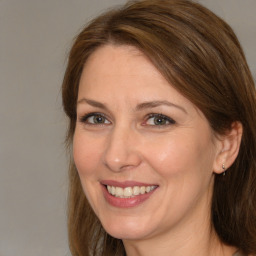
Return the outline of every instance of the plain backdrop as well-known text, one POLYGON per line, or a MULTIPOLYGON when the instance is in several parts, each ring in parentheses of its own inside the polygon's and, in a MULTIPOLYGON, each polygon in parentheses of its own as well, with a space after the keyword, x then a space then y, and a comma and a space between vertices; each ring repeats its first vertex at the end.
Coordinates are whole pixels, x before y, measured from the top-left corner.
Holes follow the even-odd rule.
MULTIPOLYGON (((67 166, 67 159, 64 146, 66 119, 62 112, 60 88, 65 67, 67 55, 74 37, 84 24, 96 15, 110 7, 124 3, 124 0, 0 0, 0 256, 65 256, 69 255, 66 224, 67 166)), ((235 30, 244 48, 251 70, 256 78, 256 0, 202 0, 199 1, 224 18, 235 30)))

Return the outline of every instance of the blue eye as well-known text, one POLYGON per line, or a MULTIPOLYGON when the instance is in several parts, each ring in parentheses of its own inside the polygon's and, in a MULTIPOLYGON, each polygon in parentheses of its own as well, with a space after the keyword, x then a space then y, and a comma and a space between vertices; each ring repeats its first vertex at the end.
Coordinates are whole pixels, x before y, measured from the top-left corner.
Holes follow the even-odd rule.
POLYGON ((168 125, 175 124, 175 121, 172 119, 164 115, 160 114, 150 114, 148 118, 145 123, 146 125, 157 126, 164 126, 168 125))
POLYGON ((99 125, 110 124, 110 123, 104 115, 99 113, 91 113, 89 114, 88 114, 84 116, 80 119, 81 122, 86 124, 99 125))

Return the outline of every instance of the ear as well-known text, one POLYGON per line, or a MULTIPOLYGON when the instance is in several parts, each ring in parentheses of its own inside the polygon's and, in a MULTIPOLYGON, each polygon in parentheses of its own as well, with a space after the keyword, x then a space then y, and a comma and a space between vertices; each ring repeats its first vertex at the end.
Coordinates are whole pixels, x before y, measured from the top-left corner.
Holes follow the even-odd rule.
POLYGON ((217 140, 218 140, 217 154, 216 157, 213 168, 214 173, 218 174, 222 173, 232 165, 238 155, 242 137, 243 129, 242 124, 237 121, 232 123, 231 128, 231 129, 227 131, 224 135, 220 135, 217 140))

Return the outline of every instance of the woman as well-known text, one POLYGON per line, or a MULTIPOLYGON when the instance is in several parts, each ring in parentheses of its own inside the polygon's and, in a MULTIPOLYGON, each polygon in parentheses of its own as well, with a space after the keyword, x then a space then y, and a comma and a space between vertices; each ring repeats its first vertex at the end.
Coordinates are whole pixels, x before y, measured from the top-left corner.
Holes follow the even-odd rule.
POLYGON ((67 139, 73 155, 70 162, 69 223, 70 247, 73 255, 210 255, 254 255, 256 251, 256 158, 256 104, 254 83, 239 43, 231 28, 223 21, 201 5, 187 0, 145 0, 128 4, 122 8, 105 13, 91 22, 78 36, 71 50, 63 84, 63 103, 65 111, 70 120, 67 139))

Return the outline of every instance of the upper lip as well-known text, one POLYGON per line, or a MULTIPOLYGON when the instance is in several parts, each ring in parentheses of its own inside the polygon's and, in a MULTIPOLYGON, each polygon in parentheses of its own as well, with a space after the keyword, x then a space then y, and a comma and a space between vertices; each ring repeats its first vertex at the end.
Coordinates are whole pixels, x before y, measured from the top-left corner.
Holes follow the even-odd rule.
POLYGON ((107 186, 111 186, 124 188, 126 187, 143 186, 157 186, 156 184, 148 183, 139 182, 135 181, 124 181, 120 182, 122 181, 108 180, 102 180, 100 183, 103 185, 107 186))

